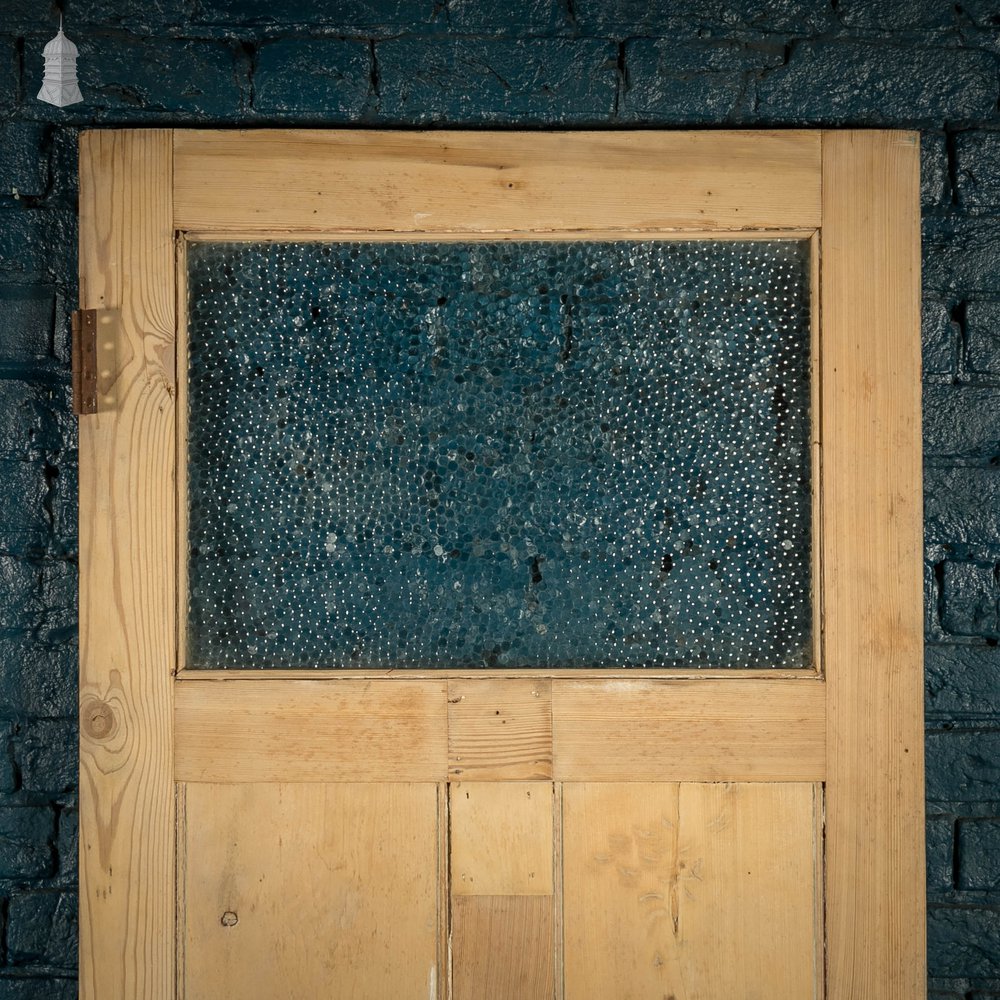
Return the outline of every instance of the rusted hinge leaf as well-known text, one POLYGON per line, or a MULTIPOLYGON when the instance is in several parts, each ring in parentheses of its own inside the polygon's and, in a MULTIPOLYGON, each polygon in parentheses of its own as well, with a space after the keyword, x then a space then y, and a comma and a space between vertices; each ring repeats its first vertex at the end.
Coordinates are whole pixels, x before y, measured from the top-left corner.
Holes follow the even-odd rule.
POLYGON ((97 310, 76 310, 72 315, 72 397, 74 413, 79 416, 97 413, 98 379, 97 350, 97 310))

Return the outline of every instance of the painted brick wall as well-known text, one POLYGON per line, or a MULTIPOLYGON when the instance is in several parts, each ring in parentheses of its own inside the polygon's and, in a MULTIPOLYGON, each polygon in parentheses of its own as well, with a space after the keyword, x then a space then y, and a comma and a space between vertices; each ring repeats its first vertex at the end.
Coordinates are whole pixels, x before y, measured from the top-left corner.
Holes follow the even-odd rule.
POLYGON ((68 408, 68 312, 76 301, 76 136, 83 126, 245 124, 548 127, 878 126, 919 128, 923 134, 926 541, 929 959, 933 998, 1000 998, 1000 440, 1000 8, 986 0, 565 0, 167 0, 65 0, 67 31, 79 46, 85 105, 59 111, 36 101, 43 43, 53 34, 55 12, 36 0, 0 1, 0 1000, 75 997, 75 497, 76 440, 68 408))

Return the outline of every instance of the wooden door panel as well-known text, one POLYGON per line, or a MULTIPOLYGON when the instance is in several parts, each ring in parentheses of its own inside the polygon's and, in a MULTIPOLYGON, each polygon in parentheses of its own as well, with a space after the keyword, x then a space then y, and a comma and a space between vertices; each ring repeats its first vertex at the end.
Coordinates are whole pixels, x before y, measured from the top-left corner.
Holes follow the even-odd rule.
POLYGON ((673 998, 680 1000, 750 1000, 757 998, 803 999, 821 996, 821 965, 817 960, 821 844, 818 833, 818 787, 812 784, 652 783, 568 783, 563 787, 565 1000, 673 998))
POLYGON ((319 997, 359 1000, 426 1000, 436 989, 439 938, 438 873, 440 869, 438 787, 427 783, 190 784, 181 786, 179 873, 183 901, 180 911, 182 997, 187 1000, 315 1000, 319 997))

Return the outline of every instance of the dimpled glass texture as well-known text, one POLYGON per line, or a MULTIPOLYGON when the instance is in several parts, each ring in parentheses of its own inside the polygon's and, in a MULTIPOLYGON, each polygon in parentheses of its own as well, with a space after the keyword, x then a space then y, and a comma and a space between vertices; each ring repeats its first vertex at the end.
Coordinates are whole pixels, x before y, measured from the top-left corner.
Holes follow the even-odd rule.
POLYGON ((188 598, 187 665, 194 668, 797 667, 811 663, 808 247, 797 241, 191 243, 189 250, 188 598))

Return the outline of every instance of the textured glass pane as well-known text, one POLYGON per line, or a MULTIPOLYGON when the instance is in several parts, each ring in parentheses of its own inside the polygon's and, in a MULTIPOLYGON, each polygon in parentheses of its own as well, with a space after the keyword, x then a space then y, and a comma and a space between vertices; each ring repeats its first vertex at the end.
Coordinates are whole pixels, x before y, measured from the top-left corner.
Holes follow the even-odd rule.
POLYGON ((189 665, 196 667, 720 666, 755 667, 799 666, 810 662, 809 310, 807 246, 788 242, 597 242, 192 244, 189 254, 189 665))

